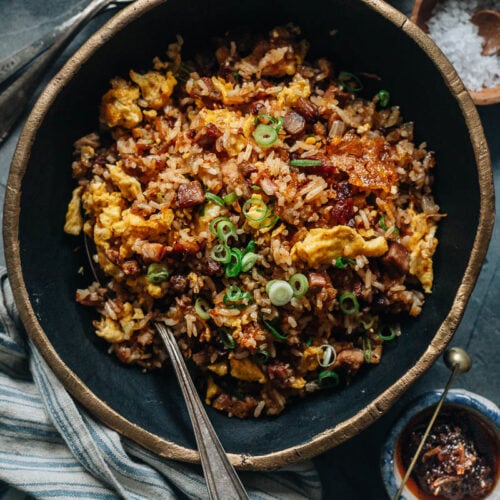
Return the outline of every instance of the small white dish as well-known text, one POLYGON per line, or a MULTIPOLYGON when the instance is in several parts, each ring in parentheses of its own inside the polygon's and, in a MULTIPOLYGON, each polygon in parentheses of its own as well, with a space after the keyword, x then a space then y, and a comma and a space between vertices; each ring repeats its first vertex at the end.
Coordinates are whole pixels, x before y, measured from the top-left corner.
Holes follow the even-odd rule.
MULTIPOLYGON (((402 475, 396 461, 396 450, 399 437, 411 420, 418 415, 436 404, 441 396, 442 391, 433 391, 425 393, 413 402, 396 422, 383 446, 380 465, 382 477, 387 492, 390 498, 394 498, 402 481, 402 475)), ((489 400, 474 393, 461 389, 450 390, 446 398, 445 404, 449 403, 454 405, 458 405, 478 418, 491 430, 491 434, 497 438, 497 453, 500 449, 500 408, 489 400)), ((500 496, 500 483, 497 470, 496 476, 497 481, 493 489, 486 498, 490 500, 498 500, 500 496)), ((405 500, 420 500, 414 493, 406 486, 400 499, 405 500)), ((497 454, 497 469, 500 467, 498 453, 497 454)))

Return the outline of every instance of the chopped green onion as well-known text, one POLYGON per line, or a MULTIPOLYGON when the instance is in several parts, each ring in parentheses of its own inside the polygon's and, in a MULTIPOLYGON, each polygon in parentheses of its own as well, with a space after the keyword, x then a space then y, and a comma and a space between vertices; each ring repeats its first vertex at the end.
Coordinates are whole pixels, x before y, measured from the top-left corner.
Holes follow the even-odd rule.
POLYGON ((305 346, 309 346, 307 347, 311 346, 313 339, 313 337, 309 336, 306 340, 305 344, 307 345, 305 346))
POLYGON ((370 364, 372 359, 372 352, 373 354, 371 339, 367 337, 363 336, 362 343, 363 351, 365 362, 370 364))
POLYGON ((357 298, 355 294, 351 292, 346 292, 341 294, 339 298, 339 305, 341 310, 344 314, 351 315, 359 311, 359 303, 357 298), (352 304, 349 308, 349 303, 350 301, 352 304))
POLYGON ((326 368, 334 364, 337 358, 337 354, 333 346, 329 344, 324 344, 321 346, 322 354, 323 355, 317 354, 319 365, 322 367, 326 368))
POLYGON ((363 85, 359 78, 355 75, 349 72, 341 71, 338 76, 338 81, 340 82, 342 89, 351 92, 358 92, 363 89, 363 85))
POLYGON ((363 327, 365 330, 369 330, 374 326, 375 322, 375 317, 373 316, 366 315, 365 317, 360 319, 360 322, 363 327))
POLYGON ((210 192, 206 192, 205 195, 205 199, 220 206, 224 206, 225 204, 224 199, 215 194, 210 192))
POLYGON ((217 236, 217 234, 216 229, 218 224, 223 221, 229 221, 229 218, 224 216, 220 216, 218 217, 217 217, 210 222, 209 229, 212 235, 217 236))
POLYGON ((270 356, 269 352, 263 349, 258 351, 254 354, 253 358, 256 363, 260 365, 263 365, 267 363, 270 356))
POLYGON ((225 242, 232 236, 236 239, 238 239, 238 236, 236 232, 236 228, 232 222, 228 220, 222 220, 217 224, 217 228, 216 232, 219 239, 225 242))
POLYGON ((397 337, 397 333, 396 328, 394 328, 390 326, 385 326, 387 327, 382 327, 378 330, 377 334, 379 339, 383 341, 390 341, 397 337), (389 335, 383 335, 384 329, 384 328, 388 328, 390 333, 389 335))
POLYGON ((291 285, 287 282, 283 280, 273 280, 274 282, 267 286, 268 294, 270 300, 273 305, 278 306, 283 306, 291 301, 294 295, 294 291, 291 285))
POLYGON ((252 252, 251 252, 244 254, 242 258, 242 272, 247 272, 254 266, 257 261, 258 257, 258 255, 252 252))
POLYGON ((230 249, 224 242, 213 247, 210 252, 210 257, 215 261, 225 264, 229 262, 231 257, 230 253, 230 249))
POLYGON ((243 252, 243 255, 245 255, 248 253, 254 252, 256 248, 256 244, 254 240, 250 240, 245 249, 243 252))
POLYGON ((390 98, 390 92, 384 89, 381 89, 377 94, 378 100, 381 107, 384 108, 388 106, 390 98))
POLYGON ((290 161, 290 165, 292 166, 299 167, 314 167, 323 165, 321 160, 306 159, 295 159, 290 161))
POLYGON ((269 322, 262 318, 262 321, 266 327, 272 334, 276 339, 281 340, 286 340, 288 337, 288 335, 284 335, 282 334, 275 328, 269 322))
POLYGON ((264 222, 269 218, 267 215, 266 219, 259 224, 259 228, 262 229, 266 229, 270 228, 275 225, 278 220, 279 222, 279 217, 278 215, 274 215, 268 223, 264 224, 264 222))
POLYGON ((260 146, 267 147, 273 144, 277 140, 278 136, 276 129, 269 125, 260 124, 254 129, 253 136, 255 140, 260 146))
MULTIPOLYGON (((385 222, 385 216, 383 215, 382 214, 379 220, 379 226, 385 231, 387 231, 389 228, 385 222)), ((397 227, 393 226, 393 228, 392 228, 394 233, 399 234, 400 231, 399 230, 397 227)))
POLYGON ((339 269, 344 269, 349 265, 353 265, 355 264, 355 260, 350 258, 341 257, 337 257, 335 261, 335 266, 339 269))
POLYGON ((200 297, 196 299, 195 304, 195 310, 198 315, 201 319, 206 320, 210 319, 210 315, 209 312, 211 308, 210 307, 209 303, 204 299, 200 297))
POLYGON ((247 219, 254 222, 258 222, 262 221, 267 218, 268 214, 268 207, 266 203, 262 199, 255 197, 250 197, 244 204, 242 208, 242 212, 247 219))
POLYGON ((221 340, 224 346, 228 349, 234 349, 236 345, 236 342, 232 334, 228 328, 223 327, 219 329, 221 340))
POLYGON ((224 204, 228 206, 234 203, 238 197, 238 195, 234 192, 232 192, 223 197, 223 200, 224 204))
POLYGON ((254 121, 255 126, 256 125, 260 123, 260 118, 262 118, 273 124, 277 123, 277 119, 268 114, 267 114, 262 113, 258 114, 254 121))
POLYGON ((273 283, 274 283, 279 280, 271 280, 267 282, 266 285, 265 289, 267 294, 269 294, 269 290, 273 283))
POLYGON ((324 387, 336 387, 341 382, 337 373, 333 371, 326 370, 321 372, 318 375, 318 380, 321 386, 324 387))
POLYGON ((241 79, 241 76, 237 71, 233 71, 231 74, 231 75, 238 83, 241 79))
POLYGON ((157 263, 152 263, 148 266, 146 279, 149 283, 157 285, 160 284, 168 279, 170 275, 170 272, 167 266, 157 263))
POLYGON ((281 129, 283 125, 284 121, 283 117, 279 117, 276 122, 276 124, 275 128, 276 132, 279 132, 281 129))
POLYGON ((252 185, 251 188, 252 190, 257 191, 262 191, 262 188, 260 186, 256 185, 252 185))
POLYGON ((227 303, 227 301, 234 301, 232 302, 239 300, 241 297, 243 292, 242 291, 237 285, 231 285, 227 290, 227 291, 224 297, 224 303, 227 303))
POLYGON ((297 298, 303 297, 307 292, 309 288, 308 278, 303 274, 299 273, 295 273, 288 281, 293 290, 293 296, 297 298))
POLYGON ((223 298, 224 304, 228 305, 231 307, 245 307, 245 305, 253 301, 252 295, 248 292, 244 292, 236 285, 231 285, 227 290, 227 291, 223 298))
POLYGON ((225 273, 227 277, 235 277, 239 275, 241 271, 242 267, 242 253, 239 249, 231 248, 230 251, 230 261, 226 265, 225 269, 225 273))

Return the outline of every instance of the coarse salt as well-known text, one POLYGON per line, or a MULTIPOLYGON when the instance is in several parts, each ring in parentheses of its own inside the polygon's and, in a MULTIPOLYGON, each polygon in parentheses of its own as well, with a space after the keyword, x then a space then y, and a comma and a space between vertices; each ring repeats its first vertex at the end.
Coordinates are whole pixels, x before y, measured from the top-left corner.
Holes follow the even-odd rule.
POLYGON ((500 55, 484 56, 480 54, 484 40, 478 33, 478 27, 469 20, 474 12, 485 9, 500 10, 500 0, 448 0, 437 4, 428 23, 429 35, 442 50, 454 66, 468 90, 478 91, 482 89, 500 85, 500 55))

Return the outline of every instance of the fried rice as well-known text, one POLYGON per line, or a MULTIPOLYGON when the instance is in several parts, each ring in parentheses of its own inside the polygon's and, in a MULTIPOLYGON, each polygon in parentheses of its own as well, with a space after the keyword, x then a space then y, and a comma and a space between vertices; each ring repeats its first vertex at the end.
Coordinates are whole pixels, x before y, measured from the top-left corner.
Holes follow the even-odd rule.
POLYGON ((218 40, 214 50, 183 61, 181 37, 169 46, 165 60, 156 58, 150 71, 114 78, 100 105, 100 130, 76 141, 73 174, 78 183, 68 207, 65 231, 76 236, 83 230, 96 246, 95 260, 108 279, 76 291, 77 302, 95 308, 101 318, 94 322, 96 334, 106 340, 120 361, 150 370, 167 364, 167 355, 153 322, 162 322, 172 329, 184 357, 193 361, 202 376, 206 404, 240 418, 280 414, 289 400, 333 386, 343 387, 362 367, 380 363, 384 344, 401 335, 400 319, 421 314, 425 294, 432 292, 436 226, 441 215, 431 193, 434 154, 413 141, 413 123, 405 122, 385 89, 368 100, 358 76, 337 69, 329 59, 306 61, 307 45, 296 26, 274 28, 268 35, 218 40))

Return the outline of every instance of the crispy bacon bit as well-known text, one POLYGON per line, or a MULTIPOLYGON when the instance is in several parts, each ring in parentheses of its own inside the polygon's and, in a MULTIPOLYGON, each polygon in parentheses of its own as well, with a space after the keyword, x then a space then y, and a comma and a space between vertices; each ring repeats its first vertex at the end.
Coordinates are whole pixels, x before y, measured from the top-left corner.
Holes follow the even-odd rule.
POLYGON ((203 187, 199 181, 193 181, 188 183, 180 185, 177 192, 177 204, 179 208, 188 208, 193 206, 198 205, 203 203, 205 198, 203 187))
POLYGON ((139 274, 141 269, 137 261, 133 260, 124 261, 121 267, 125 274, 131 276, 135 276, 139 274))
POLYGON ((258 101, 257 102, 253 102, 250 109, 252 114, 255 115, 256 115, 264 108, 264 104, 262 102, 258 101))
POLYGON ((165 255, 167 251, 167 247, 160 243, 154 243, 144 242, 140 245, 139 252, 143 257, 145 261, 154 262, 160 262, 165 255))
POLYGON ((198 144, 204 149, 208 149, 212 148, 216 141, 222 134, 222 133, 216 125, 209 123, 196 133, 194 137, 193 141, 198 144))
POLYGON ((354 133, 346 132, 338 143, 330 143, 327 147, 330 157, 330 161, 336 165, 338 169, 348 173, 350 184, 366 189, 381 189, 387 192, 390 191, 392 185, 397 184, 398 178, 395 161, 391 160, 392 152, 392 146, 386 143, 384 137, 364 135, 360 137, 354 133))
POLYGON ((340 369, 345 370, 350 376, 356 373, 364 363, 364 354, 362 350, 357 348, 343 350, 337 353, 337 358, 335 362, 332 367, 333 370, 340 369))
POLYGON ((402 276, 408 273, 409 267, 409 255, 407 250, 404 246, 397 242, 393 241, 389 243, 389 250, 381 259, 382 265, 389 275, 394 278, 402 276))
POLYGON ((307 122, 312 123, 317 120, 319 115, 317 106, 308 99, 301 97, 297 100, 297 103, 292 108, 303 117, 307 122))
POLYGON ((210 364, 210 356, 208 352, 206 351, 200 351, 198 352, 193 354, 191 358, 196 365, 200 367, 206 366, 210 364))
POLYGON ((347 198, 349 199, 339 201, 332 206, 330 213, 332 219, 332 223, 336 225, 347 225, 352 226, 354 221, 353 219, 354 215, 354 204, 352 198, 347 198))
POLYGON ((251 163, 247 161, 244 161, 238 164, 238 168, 240 172, 245 178, 249 176, 253 173, 257 172, 257 168, 251 163))
POLYGON ((219 274, 222 270, 222 265, 218 262, 212 259, 207 259, 205 269, 207 275, 212 276, 219 274))
POLYGON ((183 293, 187 288, 189 283, 187 277, 183 275, 179 274, 175 274, 170 277, 170 286, 172 291, 179 293, 183 293))
POLYGON ((212 405, 215 409, 223 410, 239 418, 245 418, 251 415, 251 414, 257 405, 257 401, 253 397, 247 396, 243 399, 237 399, 225 393, 221 393, 214 401, 212 405))
POLYGON ((179 240, 171 247, 167 247, 166 254, 170 257, 182 257, 188 255, 197 253, 200 249, 200 245, 195 241, 183 240, 179 240))
POLYGON ((293 372, 286 363, 279 361, 275 361, 267 366, 267 373, 270 380, 276 379, 285 380, 289 377, 292 376, 293 372))
POLYGON ((300 114, 294 111, 290 111, 285 115, 283 123, 283 127, 289 134, 293 135, 297 135, 301 134, 305 131, 306 125, 306 121, 304 117, 300 114))
POLYGON ((321 273, 317 272, 309 272, 307 276, 308 277, 309 287, 311 291, 316 291, 327 286, 330 280, 325 272, 321 273))
POLYGON ((188 94, 192 96, 205 98, 209 100, 220 101, 222 97, 221 92, 217 89, 215 87, 210 77, 202 77, 201 80, 204 85, 200 85, 197 81, 194 81, 192 85, 186 85, 186 90, 188 94))

